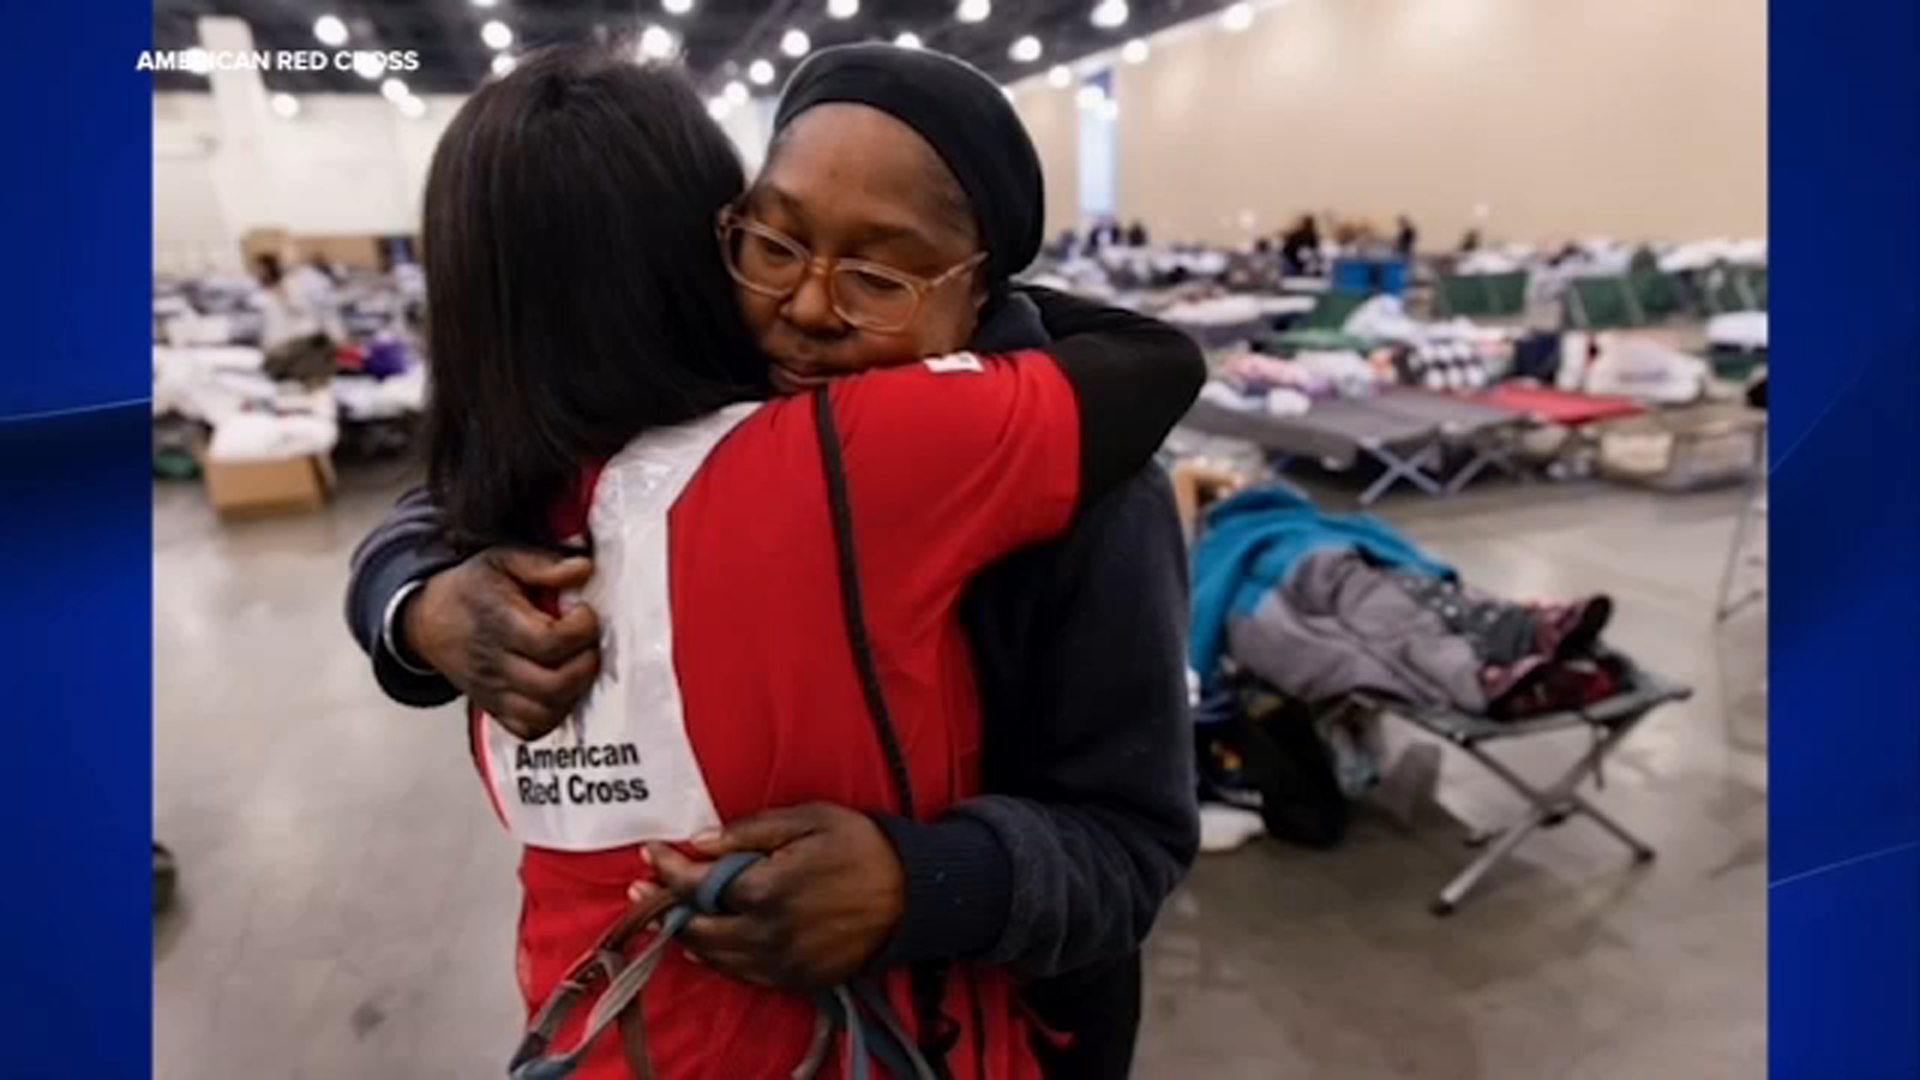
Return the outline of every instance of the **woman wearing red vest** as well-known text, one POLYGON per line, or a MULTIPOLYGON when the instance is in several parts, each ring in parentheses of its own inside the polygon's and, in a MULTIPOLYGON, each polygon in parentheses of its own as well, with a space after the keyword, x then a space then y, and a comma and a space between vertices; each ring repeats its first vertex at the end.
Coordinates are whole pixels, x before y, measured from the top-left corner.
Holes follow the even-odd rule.
MULTIPOLYGON (((531 1008, 549 996, 571 962, 625 911, 627 884, 647 875, 642 842, 684 841, 767 807, 823 801, 931 815, 978 789, 979 711, 970 658, 954 609, 963 583, 994 558, 1062 530, 1074 509, 1141 467, 1194 395, 1204 371, 1196 349, 1177 333, 1138 317, 1049 298, 1047 314, 1067 336, 1043 353, 953 356, 817 385, 818 372, 788 371, 783 386, 812 394, 770 401, 738 304, 812 305, 873 333, 909 326, 924 305, 984 303, 989 250, 963 220, 941 234, 886 238, 897 260, 814 254, 777 207, 742 204, 743 179, 728 143, 679 76, 580 51, 539 56, 472 97, 444 136, 429 177, 424 231, 434 365, 432 484, 456 544, 588 542, 598 569, 584 596, 602 617, 602 677, 574 718, 528 743, 478 713, 473 752, 499 817, 526 846, 520 977, 531 1008), (850 648, 823 446, 838 450, 859 557, 855 570, 891 729, 878 732, 850 648)), ((810 997, 733 980, 669 950, 640 1003, 651 1063, 661 1077, 785 1077, 807 1056, 817 1020, 810 997)), ((961 1076, 1038 1075, 1006 973, 985 968, 949 973, 937 1010, 958 1026, 945 1065, 961 1076)), ((912 1029, 924 1023, 904 970, 874 972, 880 991, 912 1029)), ((578 1076, 629 1076, 619 1044, 603 1039, 578 1076)), ((924 164, 934 199, 942 173, 936 158, 924 164)))

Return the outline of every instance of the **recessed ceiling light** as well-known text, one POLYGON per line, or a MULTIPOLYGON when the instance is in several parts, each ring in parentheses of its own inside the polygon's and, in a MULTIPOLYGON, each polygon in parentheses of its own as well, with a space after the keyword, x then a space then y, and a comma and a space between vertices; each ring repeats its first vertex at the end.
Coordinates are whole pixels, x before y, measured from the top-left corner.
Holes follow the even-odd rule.
POLYGON ((297 116, 300 110, 300 101, 290 93, 279 92, 272 95, 270 99, 271 110, 278 116, 284 119, 291 119, 297 116))
POLYGON ((978 23, 984 21, 990 16, 992 8, 990 0, 961 0, 956 9, 956 18, 962 23, 978 23))
POLYGON ((828 0, 827 13, 832 18, 842 20, 849 19, 857 15, 860 9, 860 0, 828 0))
POLYGON ((384 74, 386 66, 384 53, 372 51, 359 51, 354 54, 352 64, 353 71, 362 78, 371 81, 379 80, 384 74))
POLYGON ((1100 0, 1091 13, 1091 21, 1094 26, 1104 29, 1114 29, 1126 23, 1130 15, 1129 6, 1126 0, 1100 0))
POLYGON ((1030 63, 1039 59, 1043 52, 1043 45, 1036 36, 1026 35, 1015 41, 1009 49, 1009 55, 1013 60, 1023 63, 1030 63))
POLYGON ((710 99, 707 104, 707 109, 711 118, 717 121, 723 120, 730 114, 732 106, 724 97, 717 96, 710 99))
POLYGON ((1248 29, 1254 21, 1254 12, 1251 4, 1243 2, 1233 4, 1224 10, 1221 19, 1223 27, 1230 32, 1239 32, 1248 29))
POLYGON ((790 29, 783 35, 780 45, 781 51, 787 56, 797 58, 805 55, 811 48, 810 39, 806 33, 798 28, 790 29))
POLYGON ((732 105, 744 105, 749 99, 749 91, 746 85, 738 80, 729 82, 724 89, 724 97, 732 105))
POLYGON ((319 17, 314 23, 313 32, 321 44, 331 47, 336 47, 346 44, 349 34, 345 23, 335 15, 327 14, 319 17))
POLYGON ((640 40, 640 51, 644 59, 664 60, 672 57, 678 47, 678 43, 673 33, 658 25, 648 25, 642 33, 640 40))
POLYGON ((493 58, 491 66, 492 73, 497 77, 504 77, 512 72, 517 65, 517 60, 511 55, 504 53, 499 53, 493 58))
POLYGON ((909 31, 900 33, 893 41, 896 46, 909 49, 918 49, 923 47, 923 42, 919 35, 909 31))
POLYGON ((1138 64, 1143 62, 1150 56, 1150 45, 1143 39, 1132 39, 1121 49, 1121 56, 1124 61, 1131 64, 1138 64))
POLYGON ((499 0, 471 0, 473 6, 482 9, 491 9, 497 6, 499 0))
POLYGON ((1073 77, 1072 70, 1062 63, 1050 69, 1047 76, 1049 84, 1056 88, 1064 89, 1071 84, 1073 77))
POLYGON ((410 91, 403 80, 389 77, 381 84, 381 93, 389 101, 397 104, 403 99, 410 96, 410 91))
POLYGON ((398 101, 399 109, 403 115, 410 119, 423 119, 427 112, 427 104, 421 99, 414 96, 409 96, 398 101))
POLYGON ((748 67, 748 78, 756 84, 764 86, 773 82, 776 72, 773 64, 764 59, 756 59, 748 67))
POLYGON ((693 0, 663 0, 662 6, 667 13, 678 16, 687 14, 692 11, 694 4, 693 0))
POLYGON ((514 41, 514 34, 510 27, 498 19, 489 21, 481 28, 481 37, 484 44, 497 51, 510 47, 514 41))

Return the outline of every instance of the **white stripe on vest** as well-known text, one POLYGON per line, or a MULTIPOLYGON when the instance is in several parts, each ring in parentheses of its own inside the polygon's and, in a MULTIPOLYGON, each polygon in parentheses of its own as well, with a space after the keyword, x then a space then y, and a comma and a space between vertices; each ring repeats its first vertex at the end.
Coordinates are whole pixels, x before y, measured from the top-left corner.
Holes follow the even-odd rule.
POLYGON ((721 824, 687 734, 682 700, 674 668, 670 603, 668 513, 716 444, 758 407, 751 403, 732 406, 695 422, 642 435, 613 457, 599 476, 587 518, 596 558, 593 577, 579 596, 593 606, 601 621, 601 674, 575 715, 541 740, 522 742, 490 717, 484 718, 484 766, 509 830, 521 843, 561 851, 603 850, 649 840, 683 840, 721 824))

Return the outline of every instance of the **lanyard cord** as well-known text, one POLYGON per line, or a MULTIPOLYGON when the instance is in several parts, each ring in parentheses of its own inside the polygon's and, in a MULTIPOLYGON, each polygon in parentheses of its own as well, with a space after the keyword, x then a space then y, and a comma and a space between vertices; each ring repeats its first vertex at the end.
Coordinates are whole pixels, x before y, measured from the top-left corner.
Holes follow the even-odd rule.
MULTIPOLYGON (((812 404, 835 534, 844 621, 868 711, 884 756, 900 815, 910 820, 917 818, 911 778, 884 693, 864 615, 850 501, 842 451, 828 389, 814 390, 812 404)), ((911 991, 921 1046, 938 1077, 951 1075, 945 1056, 957 1038, 957 1026, 942 1012, 946 964, 932 961, 913 965, 910 974, 911 991)))
POLYGON ((866 703, 882 749, 900 815, 910 820, 915 819, 915 804, 910 775, 884 695, 864 617, 849 496, 839 440, 828 392, 824 389, 814 391, 813 407, 835 533, 844 619, 866 703))

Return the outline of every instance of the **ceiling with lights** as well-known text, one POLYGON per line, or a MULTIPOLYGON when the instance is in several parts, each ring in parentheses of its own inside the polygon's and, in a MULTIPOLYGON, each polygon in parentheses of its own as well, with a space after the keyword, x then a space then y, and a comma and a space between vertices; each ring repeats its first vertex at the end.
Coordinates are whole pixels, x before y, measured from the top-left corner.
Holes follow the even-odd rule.
MULTIPOLYGON (((1006 83, 1105 50, 1120 48, 1133 38, 1232 6, 1223 0, 695 0, 205 0, 155 0, 152 48, 181 51, 197 45, 196 19, 209 15, 240 17, 252 27, 256 49, 418 50, 422 69, 407 75, 410 93, 467 93, 525 49, 561 42, 598 41, 630 47, 640 56, 679 56, 705 88, 739 94, 735 81, 772 92, 806 53, 825 46, 868 40, 898 41, 953 52, 1006 83)), ((380 73, 270 71, 262 74, 270 90, 292 93, 380 93, 380 73)), ((154 87, 161 90, 205 90, 206 78, 183 72, 155 72, 154 87)))

